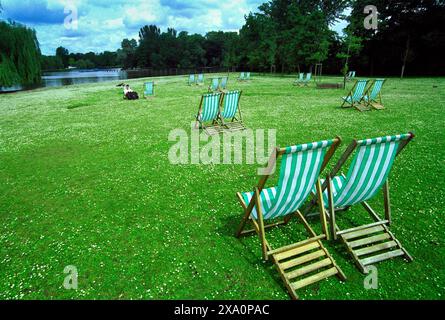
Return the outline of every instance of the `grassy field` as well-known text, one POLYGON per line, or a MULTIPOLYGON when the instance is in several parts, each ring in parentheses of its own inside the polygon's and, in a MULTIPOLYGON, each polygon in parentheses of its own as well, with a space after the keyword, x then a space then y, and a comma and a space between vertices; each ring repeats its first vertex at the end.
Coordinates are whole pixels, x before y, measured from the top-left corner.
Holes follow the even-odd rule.
MULTIPOLYGON (((204 87, 187 87, 185 77, 156 78, 157 96, 152 100, 124 101, 114 82, 39 90, 0 96, 0 299, 289 299, 273 264, 262 262, 258 236, 236 239, 233 235, 243 214, 234 194, 239 191, 250 191, 257 182, 257 165, 171 165, 168 160, 168 151, 174 143, 167 140, 172 129, 189 130, 204 87), (63 289, 64 268, 69 265, 77 266, 79 273, 79 290, 63 289)), ((302 299, 445 299, 445 221, 443 217, 445 170, 445 78, 389 79, 384 89, 385 110, 365 113, 339 108, 344 90, 293 87, 291 78, 254 77, 253 81, 244 83, 229 81, 229 89, 243 89, 241 104, 246 125, 252 129, 277 129, 277 144, 285 146, 341 136, 344 142, 327 169, 330 169, 353 138, 366 138, 415 131, 417 137, 396 161, 390 177, 393 212, 393 232, 415 259, 411 264, 399 258, 379 264, 379 290, 364 290, 364 278, 340 244, 326 243, 327 247, 348 277, 348 281, 342 284, 334 277, 299 291, 302 299)), ((272 245, 289 244, 307 236, 300 224, 294 223, 267 233, 272 245)), ((363 209, 358 207, 339 215, 338 221, 343 227, 370 221, 363 209)), ((382 197, 380 193, 371 203, 382 213, 382 197)), ((137 89, 142 88, 143 80, 128 80, 137 89)), ((319 220, 310 220, 315 229, 320 230, 319 220)))

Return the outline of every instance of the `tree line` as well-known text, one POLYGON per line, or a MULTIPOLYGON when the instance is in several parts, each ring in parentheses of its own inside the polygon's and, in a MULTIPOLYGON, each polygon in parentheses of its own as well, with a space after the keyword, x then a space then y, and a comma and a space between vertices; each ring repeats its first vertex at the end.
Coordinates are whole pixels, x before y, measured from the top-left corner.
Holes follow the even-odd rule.
POLYGON ((445 61, 441 56, 445 49, 445 29, 442 21, 445 14, 445 0, 378 0, 372 1, 378 9, 378 30, 367 30, 364 26, 366 0, 273 0, 261 5, 257 12, 248 14, 245 18, 245 23, 239 32, 212 31, 204 35, 194 34, 169 28, 163 32, 157 25, 144 26, 140 30, 138 39, 124 39, 116 52, 76 54, 60 54, 60 47, 54 59, 56 68, 69 65, 81 68, 94 68, 117 66, 127 69, 140 68, 174 68, 233 67, 254 71, 301 72, 314 71, 313 66, 318 63, 323 63, 323 72, 334 74, 344 73, 353 69, 364 75, 443 75, 445 71, 445 61), (340 19, 347 19, 348 25, 342 36, 331 30, 331 26, 340 19), (348 17, 342 16, 348 7, 352 11, 348 17))
POLYGON ((88 68, 122 67, 126 69, 143 68, 165 69, 171 68, 235 67, 251 71, 310 72, 316 63, 323 63, 324 73, 339 74, 354 69, 362 75, 443 75, 445 71, 445 60, 441 57, 445 49, 445 28, 442 20, 445 15, 445 0, 373 0, 378 10, 378 30, 367 30, 363 24, 366 15, 363 10, 369 1, 363 0, 272 0, 261 5, 255 13, 248 14, 245 18, 245 23, 238 32, 211 31, 204 35, 179 32, 171 27, 164 31, 155 25, 144 26, 140 29, 138 39, 124 39, 118 51, 97 53, 70 53, 63 47, 57 48, 54 56, 41 56, 34 31, 18 25, 2 22, 0 50, 1 85, 20 79, 27 82, 36 80, 40 76, 39 65, 45 70, 63 69, 69 66, 83 69, 88 68), (340 19, 347 19, 348 25, 343 35, 333 32, 331 26, 340 19), (35 59, 19 65, 19 59, 35 59), (352 10, 348 17, 343 16, 346 8, 352 10), (17 30, 10 34, 9 29, 17 30))

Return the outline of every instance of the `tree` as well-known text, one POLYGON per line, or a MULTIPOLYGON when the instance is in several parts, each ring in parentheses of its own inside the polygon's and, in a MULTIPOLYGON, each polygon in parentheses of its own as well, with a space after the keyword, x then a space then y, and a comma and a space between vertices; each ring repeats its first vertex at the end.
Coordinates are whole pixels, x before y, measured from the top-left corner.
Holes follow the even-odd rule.
POLYGON ((121 51, 117 53, 120 58, 119 58, 122 62, 123 68, 127 69, 136 67, 137 66, 137 62, 136 55, 137 44, 136 40, 132 39, 130 40, 128 39, 124 39, 121 44, 121 51))
POLYGON ((246 17, 246 24, 241 30, 241 36, 249 40, 254 51, 246 53, 249 64, 264 67, 266 63, 270 65, 276 64, 281 67, 282 72, 301 68, 300 64, 311 66, 326 59, 328 55, 330 42, 332 34, 328 27, 338 19, 349 1, 319 0, 273 0, 259 7, 259 13, 251 14, 246 17), (253 48, 256 44, 258 49, 253 48))
POLYGON ((352 11, 349 20, 348 28, 353 35, 363 38, 363 50, 356 62, 364 67, 369 65, 369 71, 371 75, 377 72, 381 74, 393 74, 398 73, 402 78, 408 72, 412 74, 436 74, 445 69, 445 62, 441 56, 445 49, 445 29, 443 25, 443 18, 445 14, 445 1, 427 0, 379 0, 373 1, 379 12, 378 31, 366 30, 363 26, 363 9, 368 2, 364 0, 355 0, 352 4, 352 11))
POLYGON ((362 47, 362 41, 363 39, 357 36, 351 34, 347 33, 342 42, 342 46, 341 51, 337 52, 337 57, 344 60, 344 65, 342 69, 342 72, 344 80, 344 88, 346 87, 347 75, 349 71, 349 60, 351 56, 359 54, 362 47))
POLYGON ((38 83, 41 81, 41 67, 40 50, 35 31, 15 22, 8 22, 0 21, 0 86, 7 87, 20 84, 27 85, 38 83))
POLYGON ((58 47, 56 50, 56 56, 60 58, 62 61, 64 68, 68 68, 69 64, 69 52, 66 48, 62 47, 58 47))

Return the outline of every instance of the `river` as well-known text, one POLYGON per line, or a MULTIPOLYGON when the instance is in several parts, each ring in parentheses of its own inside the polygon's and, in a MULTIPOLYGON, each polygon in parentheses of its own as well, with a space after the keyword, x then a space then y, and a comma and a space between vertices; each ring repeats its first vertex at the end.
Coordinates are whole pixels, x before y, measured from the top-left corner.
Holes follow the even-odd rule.
POLYGON ((41 84, 29 87, 23 87, 19 85, 7 88, 0 87, 0 92, 11 92, 37 88, 42 87, 57 87, 69 85, 93 83, 116 80, 121 80, 128 79, 128 75, 127 72, 120 69, 106 69, 84 70, 79 70, 75 70, 51 72, 44 72, 42 78, 41 84))

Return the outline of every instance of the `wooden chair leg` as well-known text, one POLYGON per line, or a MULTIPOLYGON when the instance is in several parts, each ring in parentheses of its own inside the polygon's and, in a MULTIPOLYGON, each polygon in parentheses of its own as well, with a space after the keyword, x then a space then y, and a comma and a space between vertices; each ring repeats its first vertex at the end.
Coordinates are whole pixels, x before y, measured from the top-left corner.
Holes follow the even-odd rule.
POLYGON ((257 211, 258 219, 259 231, 259 235, 262 247, 262 250, 263 260, 266 261, 268 260, 267 247, 265 236, 265 230, 264 226, 263 215, 261 206, 259 189, 257 187, 255 190, 255 206, 257 211))
POLYGON ((391 214, 391 209, 389 189, 389 184, 388 179, 383 186, 384 200, 385 218, 389 223, 387 224, 390 225, 391 225, 392 221, 391 214))
POLYGON ((330 238, 330 234, 328 230, 326 218, 326 214, 324 205, 322 189, 321 183, 320 179, 318 179, 316 185, 318 202, 319 206, 320 215, 320 219, 322 226, 323 232, 326 236, 326 238, 329 242, 330 238))
POLYGON ((328 184, 328 201, 330 221, 331 235, 332 238, 335 242, 337 239, 336 226, 335 215, 335 211, 333 195, 332 190, 332 179, 330 175, 329 174, 327 178, 328 184))

